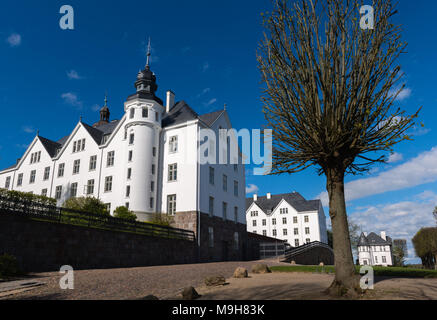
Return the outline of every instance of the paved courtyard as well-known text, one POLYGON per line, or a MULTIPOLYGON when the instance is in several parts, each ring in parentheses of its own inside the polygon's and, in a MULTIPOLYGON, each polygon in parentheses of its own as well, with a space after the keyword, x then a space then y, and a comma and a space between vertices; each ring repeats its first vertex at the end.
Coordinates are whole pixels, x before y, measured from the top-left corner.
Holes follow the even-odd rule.
MULTIPOLYGON (((249 278, 243 279, 233 279, 232 274, 237 267, 242 266, 250 270, 252 266, 260 261, 251 262, 227 262, 200 264, 144 267, 119 269, 91 270, 81 270, 75 271, 75 290, 60 290, 59 281, 62 275, 57 272, 31 274, 26 280, 16 283, 19 287, 12 291, 14 283, 0 283, 0 299, 60 299, 64 300, 83 299, 140 299, 153 294, 161 299, 179 299, 181 289, 188 286, 194 286, 201 295, 200 299, 211 300, 239 300, 243 299, 272 300, 325 299, 329 298, 323 292, 333 280, 333 275, 306 273, 293 273, 249 274, 249 278), (211 275, 222 275, 228 280, 225 286, 210 288, 204 286, 203 282, 204 278, 211 275)), ((376 278, 375 289, 366 294, 365 299, 404 299, 437 300, 437 279, 376 278)), ((270 266, 283 264, 276 261, 264 261, 270 266)))

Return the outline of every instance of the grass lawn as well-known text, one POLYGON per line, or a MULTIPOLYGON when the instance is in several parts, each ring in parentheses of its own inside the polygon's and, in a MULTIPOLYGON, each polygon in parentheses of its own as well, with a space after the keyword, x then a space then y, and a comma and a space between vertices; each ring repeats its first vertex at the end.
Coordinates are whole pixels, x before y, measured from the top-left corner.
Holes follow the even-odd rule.
MULTIPOLYGON (((437 270, 416 269, 399 267, 373 267, 375 277, 376 276, 403 277, 406 278, 437 278, 437 270)), ((325 267, 317 266, 273 266, 269 268, 274 272, 299 272, 322 273, 335 273, 335 266, 323 266, 325 267)), ((359 274, 360 267, 356 265, 356 273, 359 274)))

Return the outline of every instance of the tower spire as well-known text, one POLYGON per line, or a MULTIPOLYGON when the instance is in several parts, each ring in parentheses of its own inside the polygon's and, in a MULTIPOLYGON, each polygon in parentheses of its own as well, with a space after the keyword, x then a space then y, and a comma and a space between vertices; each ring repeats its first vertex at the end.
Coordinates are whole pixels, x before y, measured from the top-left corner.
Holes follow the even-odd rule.
POLYGON ((150 67, 150 63, 151 49, 151 41, 150 36, 148 42, 147 55, 146 68, 149 68, 150 67))

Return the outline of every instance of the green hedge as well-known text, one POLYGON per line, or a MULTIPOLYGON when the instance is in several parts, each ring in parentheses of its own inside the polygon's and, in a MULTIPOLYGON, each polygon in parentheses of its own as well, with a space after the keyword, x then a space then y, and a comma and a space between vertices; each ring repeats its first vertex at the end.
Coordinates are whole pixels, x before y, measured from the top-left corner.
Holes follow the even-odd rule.
MULTIPOLYGON (((373 268, 375 276, 401 277, 410 278, 437 278, 437 270, 416 269, 404 267, 387 267, 375 266, 373 268)), ((317 266, 274 266, 269 269, 275 272, 300 272, 323 273, 335 273, 335 266, 323 266, 325 267, 317 266)), ((360 266, 356 266, 356 273, 359 274, 360 266)))
POLYGON ((0 257, 0 279, 6 279, 10 277, 19 275, 22 273, 21 272, 18 266, 18 263, 15 257, 11 255, 5 254, 1 256, 0 257))
POLYGON ((3 189, 0 188, 0 199, 3 199, 7 201, 11 201, 17 203, 25 202, 30 203, 31 201, 33 205, 50 206, 56 206, 57 202, 55 199, 44 196, 32 194, 33 193, 28 193, 3 189))

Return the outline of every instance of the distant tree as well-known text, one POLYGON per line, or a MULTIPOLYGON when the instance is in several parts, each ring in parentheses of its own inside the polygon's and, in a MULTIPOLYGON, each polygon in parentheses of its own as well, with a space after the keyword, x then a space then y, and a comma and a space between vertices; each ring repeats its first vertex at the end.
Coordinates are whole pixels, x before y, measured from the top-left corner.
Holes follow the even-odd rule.
POLYGON ((421 258, 424 268, 428 269, 432 269, 437 268, 437 228, 422 228, 414 237, 412 240, 415 250, 416 254, 421 258))
POLYGON ((328 244, 332 249, 333 247, 333 235, 332 230, 328 229, 327 232, 328 244))
POLYGON ((393 249, 393 265, 397 267, 403 267, 405 262, 405 253, 403 247, 399 246, 394 246, 393 249))
POLYGON ((114 217, 130 220, 137 220, 137 216, 125 206, 119 206, 121 207, 117 207, 114 211, 114 217))
POLYGON ((87 212, 90 213, 109 216, 110 215, 107 209, 105 204, 98 199, 93 197, 73 197, 64 202, 63 207, 69 209, 87 212))
POLYGON ((272 174, 295 173, 316 165, 319 173, 326 176, 326 186, 329 197, 329 213, 332 225, 335 260, 335 278, 327 293, 338 295, 350 294, 354 296, 361 291, 353 262, 344 191, 344 180, 347 173, 353 174, 368 171, 373 163, 386 162, 387 156, 380 153, 386 151, 393 152, 393 148, 397 143, 410 139, 406 133, 414 124, 418 113, 409 115, 394 106, 398 96, 405 87, 399 85, 403 76, 397 60, 406 47, 401 36, 401 27, 393 23, 393 17, 396 13, 396 4, 389 0, 374 0, 374 29, 365 31, 360 28, 359 10, 363 0, 279 0, 273 2, 273 11, 265 15, 264 21, 266 32, 258 53, 258 62, 265 88, 262 98, 263 110, 268 127, 273 129, 272 174))

